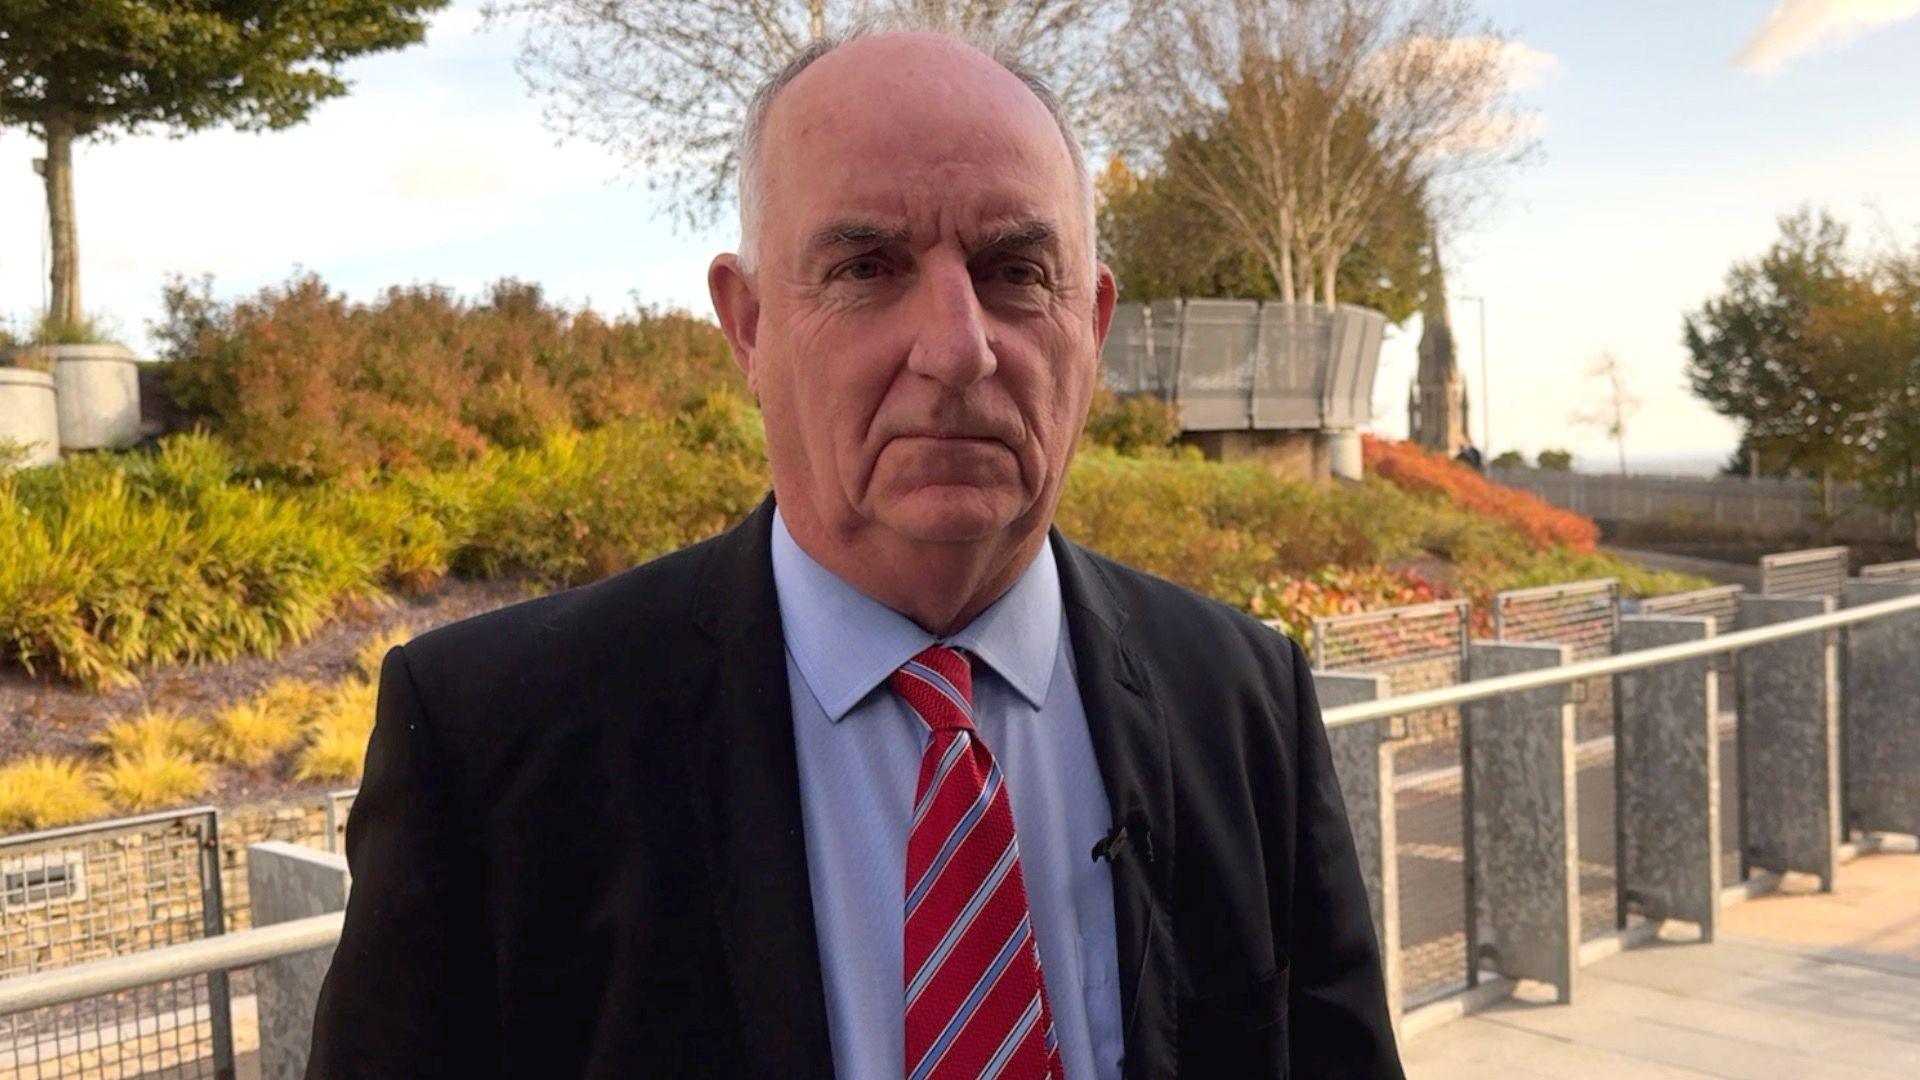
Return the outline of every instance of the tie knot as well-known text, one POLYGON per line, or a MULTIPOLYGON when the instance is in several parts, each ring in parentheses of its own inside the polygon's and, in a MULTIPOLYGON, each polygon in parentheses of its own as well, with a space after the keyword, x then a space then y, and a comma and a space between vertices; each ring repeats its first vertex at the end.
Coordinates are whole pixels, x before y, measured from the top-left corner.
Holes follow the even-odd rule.
POLYGON ((972 731, 971 668, 966 654, 951 647, 932 645, 924 649, 890 676, 890 685, 925 723, 934 731, 954 729, 972 731))

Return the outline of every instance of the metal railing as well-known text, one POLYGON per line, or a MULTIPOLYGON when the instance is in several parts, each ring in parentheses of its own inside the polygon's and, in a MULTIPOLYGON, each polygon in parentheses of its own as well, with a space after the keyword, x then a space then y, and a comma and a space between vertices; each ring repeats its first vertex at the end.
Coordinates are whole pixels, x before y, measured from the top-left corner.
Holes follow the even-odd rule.
POLYGON ((1387 318, 1379 312, 1346 304, 1331 311, 1314 303, 1219 299, 1186 299, 1117 304, 1101 360, 1103 382, 1119 395, 1151 394, 1175 404, 1184 431, 1354 428, 1370 419, 1373 382, 1387 318))
MULTIPOLYGON (((1447 991, 1466 965, 1467 913, 1464 885, 1459 869, 1466 857, 1461 731, 1459 709, 1437 709, 1396 718, 1394 800, 1400 828, 1395 838, 1401 927, 1399 961, 1407 997, 1418 1000, 1447 991)), ((1382 678, 1388 696, 1465 682, 1471 626, 1468 601, 1450 600, 1314 619, 1312 626, 1312 659, 1315 670, 1372 674, 1382 678)))
POLYGON ((1713 619, 1716 633, 1724 633, 1733 629, 1741 596, 1745 590, 1741 585, 1722 585, 1686 592, 1641 599, 1635 602, 1635 614, 1654 614, 1705 616, 1713 619))
MULTIPOLYGON (((219 860, 218 813, 211 807, 198 807, 40 831, 0 839, 0 966, 1 985, 91 963, 105 963, 221 935, 224 907, 219 860)), ((125 991, 78 1006, 0 1016, 0 1075, 58 1077, 169 1072, 178 1077, 231 1075, 232 1061, 229 995, 224 972, 206 972, 203 977, 142 981, 119 988, 125 991)))
MULTIPOLYGON (((1812 616, 1620 654, 1570 662, 1326 708, 1321 715, 1330 737, 1339 741, 1409 713, 1491 703, 1498 699, 1539 704, 1541 692, 1597 678, 1626 676, 1814 636, 1824 642, 1825 633, 1892 617, 1920 615, 1920 592, 1812 616)), ((0 1017, 46 1009, 178 979, 212 975, 337 944, 343 917, 337 912, 183 943, 0 981, 0 1017)), ((1485 647, 1527 650, 1566 657, 1565 646, 1486 643, 1485 647)), ((1593 953, 1576 940, 1566 944, 1574 968, 1593 953)), ((1393 912, 1397 884, 1388 884, 1385 910, 1393 912)), ((1393 800, 1373 800, 1382 814, 1392 815, 1393 800)), ((1366 779, 1364 773, 1340 776, 1342 785, 1366 779)), ((1481 719, 1499 721, 1499 713, 1485 713, 1481 719)), ((1487 958, 1475 955, 1474 970, 1487 958)), ((1914 779, 1920 786, 1920 766, 1914 779)))
POLYGON ((51 1007, 171 981, 226 972, 317 949, 332 948, 339 940, 345 912, 334 912, 235 932, 157 949, 0 981, 0 1016, 51 1007))
POLYGON ((1665 646, 1574 663, 1538 671, 1479 679, 1454 686, 1441 687, 1386 699, 1334 707, 1323 711, 1323 724, 1330 729, 1422 710, 1450 707, 1531 690, 1570 684, 1584 679, 1621 674, 1771 643, 1909 612, 1920 612, 1920 595, 1873 603, 1686 643, 1665 646))

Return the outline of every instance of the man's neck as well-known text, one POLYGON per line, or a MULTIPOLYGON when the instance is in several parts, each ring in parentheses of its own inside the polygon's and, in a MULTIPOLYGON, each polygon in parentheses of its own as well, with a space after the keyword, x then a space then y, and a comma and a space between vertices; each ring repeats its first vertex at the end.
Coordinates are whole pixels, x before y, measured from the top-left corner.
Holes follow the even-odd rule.
POLYGON ((837 535, 821 525, 811 514, 784 506, 780 512, 796 544, 819 564, 859 591, 903 615, 928 632, 943 637, 959 631, 1018 582, 1047 539, 1046 521, 984 540, 964 542, 914 541, 873 524, 837 535))

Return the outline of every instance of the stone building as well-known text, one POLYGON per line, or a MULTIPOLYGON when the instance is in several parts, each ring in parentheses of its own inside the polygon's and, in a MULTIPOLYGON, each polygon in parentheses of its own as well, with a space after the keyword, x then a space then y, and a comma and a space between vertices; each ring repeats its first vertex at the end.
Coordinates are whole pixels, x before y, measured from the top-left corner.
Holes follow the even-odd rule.
POLYGON ((1437 264, 1432 267, 1422 314, 1423 328, 1418 350, 1418 371, 1408 397, 1409 437, 1416 444, 1451 458, 1468 443, 1468 406, 1464 380, 1458 367, 1455 343, 1448 318, 1443 277, 1437 264))

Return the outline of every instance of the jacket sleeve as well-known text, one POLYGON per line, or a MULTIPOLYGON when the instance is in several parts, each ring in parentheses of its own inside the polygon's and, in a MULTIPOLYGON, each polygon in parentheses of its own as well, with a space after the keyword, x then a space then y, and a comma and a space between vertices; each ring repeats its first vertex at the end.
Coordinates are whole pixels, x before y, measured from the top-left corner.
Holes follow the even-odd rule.
POLYGON ((1290 639, 1298 721, 1298 785, 1293 937, 1289 981, 1289 1055, 1292 1075, 1358 1077, 1404 1080, 1386 999, 1379 946, 1347 816, 1306 657, 1290 639))
POLYGON ((375 722, 367 751, 363 780, 347 823, 346 852, 352 880, 343 931, 321 990, 314 1021, 307 1080, 377 1077, 479 1077, 496 1068, 490 956, 482 929, 480 892, 471 849, 443 776, 437 776, 433 740, 405 652, 397 646, 387 653, 381 671, 375 722))

